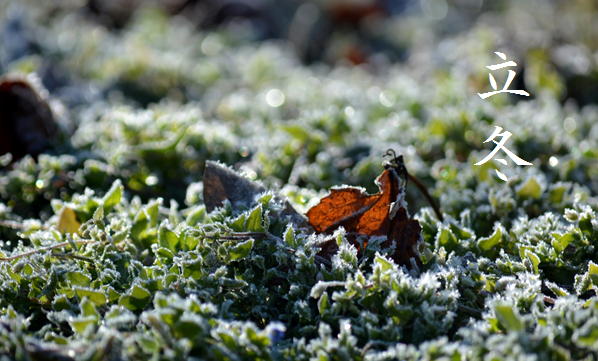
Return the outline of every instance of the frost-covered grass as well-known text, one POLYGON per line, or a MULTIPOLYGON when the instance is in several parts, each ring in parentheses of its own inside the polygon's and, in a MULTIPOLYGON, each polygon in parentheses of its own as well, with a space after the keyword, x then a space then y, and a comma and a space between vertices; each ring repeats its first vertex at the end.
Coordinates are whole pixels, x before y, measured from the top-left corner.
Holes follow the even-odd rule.
MULTIPOLYGON (((596 76, 595 60, 581 71, 548 48, 532 49, 515 25, 495 34, 483 21, 472 25, 470 31, 450 36, 454 48, 426 43, 442 39, 441 30, 407 15, 403 23, 387 22, 386 37, 404 23, 413 24, 413 33, 403 33, 395 40, 412 48, 412 60, 373 70, 367 66, 303 66, 286 44, 279 42, 250 43, 225 32, 199 32, 183 18, 171 18, 154 9, 141 11, 123 31, 107 31, 68 9, 48 17, 49 10, 42 6, 15 12, 0 24, 20 23, 34 50, 22 57, 11 46, 0 47, 3 71, 45 72, 45 66, 64 73, 49 94, 65 106, 58 119, 65 137, 37 160, 27 157, 0 172, 0 257, 11 257, 38 250, 30 255, 0 262, 0 356, 9 359, 35 359, 46 356, 69 359, 300 359, 560 359, 596 359, 598 351, 598 218, 598 107, 561 100, 571 73, 544 66, 552 60, 563 68, 596 76), (221 160, 288 197, 296 209, 304 212, 333 185, 350 184, 378 191, 373 181, 382 171, 382 156, 389 147, 404 155, 408 171, 422 180, 439 201, 446 220, 439 222, 418 190, 410 184, 407 194, 410 212, 423 225, 422 268, 410 270, 397 266, 374 240, 361 258, 339 230, 335 235, 340 250, 327 267, 316 260, 318 237, 280 216, 283 207, 270 192, 256 195, 255 202, 236 212, 229 205, 207 214, 202 197, 202 173, 207 159, 221 160), (498 63, 492 52, 501 50, 526 68, 526 85, 535 98, 521 99, 498 95, 482 101, 475 93, 489 90, 486 65, 498 63), (496 162, 474 167, 492 148, 485 141, 497 125, 513 133, 506 147, 534 166, 502 165, 496 162), (56 231, 65 209, 73 210, 81 230, 71 237, 56 231), (279 108, 268 105, 268 92, 279 89, 285 97, 279 108), (265 232, 268 237, 229 239, 237 232, 265 232), (506 183, 494 176, 495 166, 510 178, 506 183)), ((548 44, 555 35, 544 18, 568 24, 585 2, 566 9, 544 4, 529 24, 548 44)), ((573 26, 562 26, 565 43, 578 48, 582 61, 598 49, 573 26)), ((506 22, 515 10, 491 15, 506 22)))

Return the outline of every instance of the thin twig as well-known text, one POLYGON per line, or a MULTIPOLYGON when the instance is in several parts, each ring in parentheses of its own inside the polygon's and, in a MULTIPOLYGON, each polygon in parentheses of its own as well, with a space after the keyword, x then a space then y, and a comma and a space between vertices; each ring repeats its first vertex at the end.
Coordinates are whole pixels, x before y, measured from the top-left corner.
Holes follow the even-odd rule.
POLYGON ((459 310, 463 312, 479 318, 482 316, 482 312, 478 310, 474 309, 470 307, 459 304, 458 307, 459 310))
POLYGON ((8 228, 24 230, 26 227, 24 224, 16 221, 4 220, 0 220, 0 226, 6 227, 8 228))
POLYGON ((428 192, 425 186, 414 176, 408 172, 402 155, 397 156, 394 150, 388 149, 386 153, 382 157, 390 156, 392 157, 391 161, 386 163, 385 168, 388 166, 395 168, 397 172, 401 174, 405 177, 405 181, 404 188, 406 189, 409 180, 416 184, 419 189, 426 198, 433 208, 438 218, 442 223, 443 217, 441 213, 437 204, 428 192))
MULTIPOLYGON (((219 236, 220 239, 233 240, 241 239, 258 238, 267 238, 266 234, 262 232, 238 232, 240 233, 235 233, 234 232, 232 236, 219 236)), ((211 237, 205 236, 209 238, 211 237)), ((210 236, 213 237, 215 236, 210 236)))
MULTIPOLYGON (((218 237, 219 239, 232 240, 241 240, 253 238, 259 238, 266 239, 273 242, 279 243, 284 241, 278 237, 272 235, 268 233, 260 232, 246 232, 244 233, 235 233, 231 236, 222 236, 218 237)), ((324 257, 315 254, 315 260, 320 263, 332 268, 332 263, 324 257)), ((216 239, 215 235, 205 235, 206 238, 216 239)), ((295 253, 295 250, 287 247, 286 250, 291 253, 295 253)))
POLYGON ((89 262, 93 262, 93 259, 87 257, 81 256, 75 254, 69 253, 52 253, 51 255, 55 257, 68 257, 77 259, 89 262))
MULTIPOLYGON (((0 262, 5 261, 10 261, 35 254, 47 251, 51 251, 51 250, 67 246, 70 246, 71 242, 64 242, 55 245, 43 248, 37 249, 36 250, 24 253, 18 255, 5 258, 0 258, 0 262)), ((77 240, 79 241, 74 241, 75 244, 91 244, 96 242, 98 241, 92 240, 77 240)))
POLYGON ((328 267, 332 268, 332 263, 330 261, 323 257, 318 255, 315 255, 315 260, 318 261, 323 264, 327 265, 328 267))

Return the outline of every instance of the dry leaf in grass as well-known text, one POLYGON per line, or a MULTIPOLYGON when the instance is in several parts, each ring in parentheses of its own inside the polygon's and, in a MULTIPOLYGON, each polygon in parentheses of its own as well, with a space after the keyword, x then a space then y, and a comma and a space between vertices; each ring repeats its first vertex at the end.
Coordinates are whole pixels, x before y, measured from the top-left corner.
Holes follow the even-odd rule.
MULTIPOLYGON (((387 240, 382 243, 382 247, 389 247, 392 241, 396 242, 396 247, 392 257, 397 264, 410 266, 410 258, 414 258, 417 264, 421 266, 421 261, 415 249, 421 236, 421 228, 418 221, 410 218, 404 203, 404 188, 400 186, 400 179, 394 168, 388 167, 376 180, 381 192, 370 196, 362 188, 346 187, 332 188, 330 194, 322 199, 319 204, 311 208, 307 213, 310 225, 320 234, 331 234, 340 227, 344 227, 348 241, 363 251, 356 239, 360 236, 387 236, 387 240)), ((320 256, 330 259, 335 250, 335 241, 330 239, 329 244, 324 245, 320 256)), ((362 245, 367 248, 367 239, 362 245)))
POLYGON ((56 133, 57 129, 50 106, 48 105, 45 92, 32 76, 20 76, 12 75, 0 79, 0 155, 11 153, 13 162, 28 154, 36 157, 48 148, 53 137, 56 133))

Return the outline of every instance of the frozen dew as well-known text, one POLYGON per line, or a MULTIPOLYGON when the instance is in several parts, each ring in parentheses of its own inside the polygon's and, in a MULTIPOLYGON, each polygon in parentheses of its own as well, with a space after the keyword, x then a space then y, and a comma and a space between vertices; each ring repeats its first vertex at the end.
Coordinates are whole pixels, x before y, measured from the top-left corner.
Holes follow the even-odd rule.
POLYGON ((426 141, 421 145, 421 147, 422 151, 426 153, 430 152, 432 149, 432 144, 430 142, 426 141))
POLYGON ((576 121, 572 118, 569 117, 565 119, 563 123, 563 127, 568 133, 572 133, 576 128, 576 121))
POLYGON ((397 113, 393 112, 389 114, 388 118, 390 121, 393 127, 399 127, 400 123, 400 117, 397 113))
POLYGON ((284 94, 281 90, 277 89, 272 89, 270 90, 269 90, 266 96, 266 101, 270 107, 279 107, 285 102, 285 98, 284 94))
POLYGON ((550 166, 555 167, 557 164, 558 166, 558 159, 556 157, 552 156, 551 156, 549 160, 549 162, 550 166))
POLYGON ((107 29, 103 27, 99 26, 95 28, 94 28, 92 32, 91 33, 93 39, 98 42, 104 39, 106 35, 107 29))
POLYGON ((201 47, 202 52, 207 55, 210 56, 218 54, 222 50, 223 46, 223 42, 221 36, 216 34, 209 34, 203 41, 201 47))
POLYGON ((69 32, 63 32, 58 38, 58 45, 61 51, 66 52, 72 49, 76 43, 76 39, 75 35, 69 32))
POLYGON ((89 91, 93 94, 98 94, 100 92, 100 88, 96 85, 92 83, 90 83, 89 86, 89 91))
POLYGON ((341 325, 341 329, 346 332, 350 332, 351 330, 351 324, 348 322, 342 322, 341 325))
POLYGON ((459 51, 459 48, 456 42, 452 39, 446 39, 442 41, 441 41, 438 46, 438 50, 442 57, 449 61, 453 61, 457 59, 459 51))
POLYGON ((153 186, 157 184, 158 182, 158 178, 154 175, 152 174, 147 177, 145 181, 148 186, 153 186))
POLYGON ((465 140, 469 142, 473 142, 475 138, 474 133, 470 130, 465 133, 465 140))
POLYGON ((396 99, 393 93, 387 90, 380 93, 379 97, 380 103, 386 107, 390 107, 394 105, 396 100, 396 99))
POLYGON ((582 154, 587 152, 588 150, 589 152, 590 147, 587 141, 583 141, 579 144, 579 148, 582 154))
POLYGON ((421 0, 421 7, 426 16, 432 19, 436 20, 440 20, 445 18, 447 14, 448 10, 448 6, 445 0, 421 0))
POLYGON ((387 140, 389 136, 389 134, 387 130, 385 129, 381 129, 378 133, 379 137, 383 140, 387 140))
POLYGON ((553 141, 551 145, 553 150, 556 151, 560 150, 561 146, 561 143, 557 140, 556 139, 554 140, 553 141))
POLYGON ((308 84, 309 85, 313 87, 320 87, 321 83, 319 79, 315 77, 311 76, 313 77, 309 77, 306 81, 308 84))
POLYGON ((243 146, 239 148, 239 154, 243 157, 247 157, 249 155, 249 151, 248 147, 244 146, 243 146))
POLYGON ((242 175, 252 180, 256 180, 257 178, 257 174, 253 169, 246 167, 241 167, 241 169, 240 170, 242 175))

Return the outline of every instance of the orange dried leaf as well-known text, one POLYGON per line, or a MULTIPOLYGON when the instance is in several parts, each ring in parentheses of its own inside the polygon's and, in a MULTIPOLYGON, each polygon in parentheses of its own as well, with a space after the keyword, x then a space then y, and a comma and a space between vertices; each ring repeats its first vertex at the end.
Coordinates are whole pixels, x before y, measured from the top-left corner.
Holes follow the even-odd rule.
MULTIPOLYGON (((396 248, 392 257, 397 264, 410 265, 410 258, 414 258, 417 263, 421 265, 421 261, 415 249, 421 234, 421 228, 418 221, 409 218, 406 208, 403 206, 404 188, 399 185, 399 178, 394 168, 388 168, 377 178, 376 183, 380 188, 380 192, 371 196, 359 188, 348 187, 331 189, 331 194, 322 199, 319 204, 311 208, 307 213, 310 225, 315 229, 317 233, 331 234, 341 226, 347 231, 347 240, 356 246, 360 247, 356 240, 358 236, 387 236, 387 241, 381 244, 387 248, 395 240, 396 248)), ((324 257, 329 254, 330 247, 322 247, 326 250, 324 257)), ((367 241, 363 244, 367 248, 367 241)))

